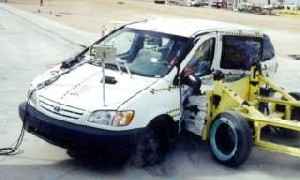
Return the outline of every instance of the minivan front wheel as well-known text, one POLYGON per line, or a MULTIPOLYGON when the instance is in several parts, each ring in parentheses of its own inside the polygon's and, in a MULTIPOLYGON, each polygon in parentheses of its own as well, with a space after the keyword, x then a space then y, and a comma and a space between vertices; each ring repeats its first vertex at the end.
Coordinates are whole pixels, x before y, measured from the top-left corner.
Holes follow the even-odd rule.
POLYGON ((176 142, 178 135, 178 124, 170 116, 166 115, 161 115, 151 121, 149 125, 143 130, 139 133, 136 139, 136 146, 135 151, 131 158, 134 166, 141 167, 152 166, 158 164, 164 160, 166 155, 174 146, 176 142))
POLYGON ((138 137, 136 146, 135 153, 132 158, 132 162, 134 166, 141 167, 151 166, 160 163, 164 159, 165 153, 161 145, 161 141, 159 137, 159 133, 154 130, 153 128, 147 127, 138 137))

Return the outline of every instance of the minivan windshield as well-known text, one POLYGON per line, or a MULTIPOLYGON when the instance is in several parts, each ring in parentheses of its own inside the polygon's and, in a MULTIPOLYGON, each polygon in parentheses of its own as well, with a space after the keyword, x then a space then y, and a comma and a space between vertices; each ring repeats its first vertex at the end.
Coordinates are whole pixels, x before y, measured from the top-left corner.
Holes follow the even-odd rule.
MULTIPOLYGON (((126 62, 127 66, 131 73, 140 75, 145 76, 157 77, 161 77, 167 74, 181 58, 185 56, 187 52, 187 48, 189 43, 189 39, 182 37, 158 32, 139 30, 125 28, 117 31, 111 34, 97 45, 112 46, 116 49, 117 53, 117 58, 122 62, 126 62)), ((110 68, 107 65, 106 68, 110 68)))

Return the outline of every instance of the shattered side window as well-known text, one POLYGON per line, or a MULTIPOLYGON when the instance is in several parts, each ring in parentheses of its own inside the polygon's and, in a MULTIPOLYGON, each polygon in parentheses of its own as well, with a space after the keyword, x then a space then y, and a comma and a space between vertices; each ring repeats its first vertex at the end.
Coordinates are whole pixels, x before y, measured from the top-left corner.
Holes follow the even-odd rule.
POLYGON ((215 38, 212 38, 205 41, 197 48, 193 57, 191 60, 184 69, 184 74, 187 75, 193 74, 197 76, 201 76, 206 75, 210 73, 210 69, 212 61, 213 61, 215 48, 215 38))
POLYGON ((250 69, 254 62, 255 62, 259 59, 260 55, 260 49, 261 43, 259 39, 254 37, 229 36, 223 36, 223 47, 222 51, 221 68, 227 69, 246 70, 250 70, 250 69))

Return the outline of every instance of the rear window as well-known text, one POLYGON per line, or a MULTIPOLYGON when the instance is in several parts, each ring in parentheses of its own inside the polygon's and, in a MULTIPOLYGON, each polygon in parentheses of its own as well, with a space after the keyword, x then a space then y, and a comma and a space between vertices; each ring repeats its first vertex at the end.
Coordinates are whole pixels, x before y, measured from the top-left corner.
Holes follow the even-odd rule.
POLYGON ((263 40, 263 56, 262 61, 266 61, 272 59, 275 55, 274 48, 271 42, 269 37, 266 35, 264 35, 263 40))
POLYGON ((258 39, 260 38, 252 37, 228 36, 223 36, 223 46, 221 64, 221 68, 227 69, 246 70, 250 70, 251 66, 258 60, 259 60, 260 54, 261 41, 258 39))

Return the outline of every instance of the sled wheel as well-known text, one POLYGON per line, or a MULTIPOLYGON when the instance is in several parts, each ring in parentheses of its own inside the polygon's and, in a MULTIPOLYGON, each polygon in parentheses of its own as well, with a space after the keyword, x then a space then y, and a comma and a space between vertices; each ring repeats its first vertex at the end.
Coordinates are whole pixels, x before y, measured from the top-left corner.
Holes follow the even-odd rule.
POLYGON ((153 129, 149 127, 147 127, 140 135, 138 138, 135 153, 133 156, 132 162, 134 166, 139 167, 145 167, 154 165, 160 163, 164 158, 165 153, 161 145, 161 141, 159 137, 159 133, 157 132, 153 129))
POLYGON ((226 112, 219 115, 212 124, 210 130, 209 136, 210 144, 210 150, 214 159, 224 165, 232 167, 236 167, 240 165, 246 161, 250 154, 252 147, 253 143, 252 132, 246 120, 242 117, 236 113, 232 112, 226 112))

